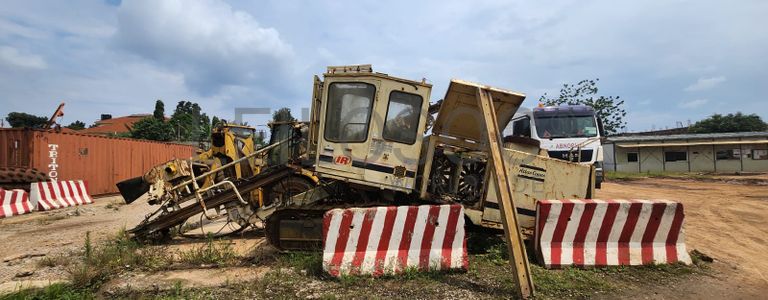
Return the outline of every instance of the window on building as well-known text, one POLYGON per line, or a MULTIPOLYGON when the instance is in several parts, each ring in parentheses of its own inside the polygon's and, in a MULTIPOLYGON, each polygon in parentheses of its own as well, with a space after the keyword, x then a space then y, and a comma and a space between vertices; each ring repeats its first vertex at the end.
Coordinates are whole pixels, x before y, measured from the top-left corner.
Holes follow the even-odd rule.
POLYGON ((630 162, 638 162, 638 153, 636 152, 628 152, 627 155, 627 161, 630 162))
POLYGON ((665 154, 665 162, 686 161, 687 159, 687 152, 681 151, 666 151, 665 154))
POLYGON ((740 159, 741 155, 741 153, 740 149, 724 149, 720 150, 716 150, 716 159, 719 160, 736 160, 740 159))
POLYGON ((513 136, 531 137, 530 119, 526 116, 525 118, 513 121, 513 136))
POLYGON ((755 160, 768 160, 768 149, 753 149, 752 152, 752 159, 755 160))
POLYGON ((418 132, 419 119, 422 101, 422 96, 397 91, 393 91, 390 95, 387 114, 383 132, 383 138, 389 140, 407 144, 414 144, 418 132))

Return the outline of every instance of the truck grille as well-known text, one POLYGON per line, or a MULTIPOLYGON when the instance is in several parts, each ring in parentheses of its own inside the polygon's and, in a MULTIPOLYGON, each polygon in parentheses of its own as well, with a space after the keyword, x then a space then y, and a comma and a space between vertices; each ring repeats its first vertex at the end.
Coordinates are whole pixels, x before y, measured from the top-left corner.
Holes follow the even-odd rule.
MULTIPOLYGON (((581 150, 579 154, 579 157, 578 162, 587 162, 591 161, 593 153, 593 150, 589 149, 585 150, 581 150)), ((553 158, 564 160, 568 160, 569 155, 569 151, 548 151, 549 156, 553 158)), ((576 161, 575 157, 573 161, 576 161)))

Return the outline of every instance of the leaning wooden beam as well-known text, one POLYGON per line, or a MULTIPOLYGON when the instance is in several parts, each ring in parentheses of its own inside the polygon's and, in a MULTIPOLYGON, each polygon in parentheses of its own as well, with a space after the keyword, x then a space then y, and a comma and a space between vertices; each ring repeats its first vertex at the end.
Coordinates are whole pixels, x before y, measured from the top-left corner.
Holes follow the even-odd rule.
POLYGON ((509 185, 509 175, 505 167, 502 155, 502 145, 500 132, 491 93, 487 90, 479 87, 477 90, 478 105, 481 109, 486 127, 486 131, 488 140, 489 152, 492 159, 492 164, 494 169, 493 176, 497 181, 496 185, 502 219, 510 257, 510 263, 518 282, 518 292, 520 297, 525 299, 533 296, 535 292, 533 281, 530 275, 530 268, 525 247, 517 220, 516 207, 514 203, 509 185))

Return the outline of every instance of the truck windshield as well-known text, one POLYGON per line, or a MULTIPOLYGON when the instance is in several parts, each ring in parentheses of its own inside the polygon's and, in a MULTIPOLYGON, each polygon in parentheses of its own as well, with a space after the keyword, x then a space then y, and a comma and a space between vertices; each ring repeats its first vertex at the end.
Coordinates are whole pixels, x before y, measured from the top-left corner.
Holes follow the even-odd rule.
POLYGON ((564 138, 587 137, 595 137, 598 133, 597 127, 594 115, 573 115, 569 114, 565 115, 538 115, 534 114, 536 129, 538 136, 542 138, 564 138))

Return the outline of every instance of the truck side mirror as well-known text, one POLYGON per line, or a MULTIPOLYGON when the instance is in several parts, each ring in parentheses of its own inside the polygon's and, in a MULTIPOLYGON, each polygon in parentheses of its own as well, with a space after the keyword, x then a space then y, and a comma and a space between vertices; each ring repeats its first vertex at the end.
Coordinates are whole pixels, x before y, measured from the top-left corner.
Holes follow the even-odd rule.
POLYGON ((598 116, 595 117, 597 117, 597 121, 598 129, 599 136, 604 137, 605 137, 605 131, 604 131, 602 119, 598 116))

